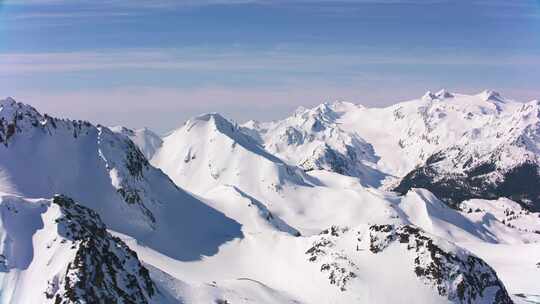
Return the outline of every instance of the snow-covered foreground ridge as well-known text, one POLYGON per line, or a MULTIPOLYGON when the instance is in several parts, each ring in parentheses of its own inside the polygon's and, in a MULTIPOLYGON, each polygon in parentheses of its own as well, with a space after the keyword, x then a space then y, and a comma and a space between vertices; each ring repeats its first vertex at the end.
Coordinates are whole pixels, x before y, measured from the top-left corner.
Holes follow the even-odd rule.
POLYGON ((462 95, 443 91, 386 108, 370 108, 343 102, 323 104, 312 109, 300 109, 284 120, 265 123, 251 121, 240 126, 215 113, 195 117, 162 139, 147 129, 133 131, 122 127, 109 128, 80 121, 53 118, 10 98, 0 102, 0 271, 2 303, 409 303, 533 303, 540 298, 540 289, 535 278, 540 275, 540 215, 538 211, 538 102, 517 103, 489 90, 477 95, 462 95))
POLYGON ((99 216, 91 210, 77 204, 69 198, 62 196, 56 196, 51 200, 31 200, 9 195, 0 195, 1 229, 1 255, 2 288, 1 299, 3 303, 99 303, 146 303, 159 296, 147 270, 139 261, 136 253, 131 250, 119 239, 108 233, 99 216))

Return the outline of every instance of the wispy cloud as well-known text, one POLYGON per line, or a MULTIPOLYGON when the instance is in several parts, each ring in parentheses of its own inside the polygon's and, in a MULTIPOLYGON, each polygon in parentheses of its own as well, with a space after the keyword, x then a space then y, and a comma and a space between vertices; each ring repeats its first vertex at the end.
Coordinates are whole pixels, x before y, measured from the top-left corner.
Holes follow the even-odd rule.
POLYGON ((152 49, 132 50, 114 49, 116 50, 73 52, 34 53, 0 53, 0 75, 7 75, 33 73, 53 73, 136 69, 218 71, 240 71, 245 70, 278 71, 282 72, 291 71, 320 71, 326 69, 350 69, 356 66, 367 65, 490 65, 498 66, 503 65, 540 65, 540 56, 507 56, 502 60, 500 56, 491 58, 483 54, 478 56, 468 56, 448 54, 433 54, 424 56, 402 53, 399 57, 392 53, 386 54, 361 53, 355 54, 329 53, 308 53, 304 51, 249 50, 237 51, 232 50, 219 52, 200 49, 186 49, 182 50, 168 49, 152 49))
MULTIPOLYGON (((135 6, 144 7, 170 7, 193 6, 216 5, 260 4, 367 4, 379 3, 382 4, 426 4, 448 2, 448 0, 140 0, 136 1, 124 0, 106 0, 98 2, 102 5, 131 7, 135 6)), ((39 5, 78 4, 96 4, 96 1, 86 0, 5 0, 5 4, 12 5, 39 5)))
POLYGON ((108 7, 119 7, 162 8, 219 5, 261 4, 262 5, 308 4, 328 5, 383 4, 411 4, 418 5, 425 4, 427 5, 440 3, 459 4, 469 4, 499 7, 538 7, 539 3, 535 0, 516 0, 512 1, 502 0, 402 0, 139 0, 135 1, 131 0, 104 0, 100 1, 84 0, 4 0, 2 4, 11 5, 27 6, 46 5, 88 5, 108 7))
POLYGON ((474 0, 471 4, 486 6, 502 7, 527 8, 535 7, 539 7, 540 5, 537 0, 517 0, 513 1, 501 0, 474 0))
MULTIPOLYGON (((157 13, 165 11, 213 6, 229 6, 252 5, 274 7, 285 7, 294 8, 304 13, 335 16, 345 16, 362 12, 366 5, 382 5, 386 6, 399 5, 423 5, 427 6, 436 4, 472 7, 477 8, 488 8, 494 11, 487 15, 495 18, 538 18, 538 10, 531 13, 531 9, 540 8, 537 0, 518 0, 514 1, 494 0, 477 0, 473 1, 465 0, 452 1, 448 0, 136 0, 105 0, 101 1, 81 0, 4 0, 1 4, 28 8, 23 12, 17 12, 6 16, 11 19, 45 19, 60 18, 65 19, 84 18, 88 19, 107 16, 111 17, 129 17, 157 13), (76 9, 76 12, 64 11, 65 8, 76 9)), ((397 17, 393 14, 386 15, 383 11, 382 14, 363 16, 365 18, 380 18, 397 17)))
POLYGON ((64 19, 93 18, 97 17, 101 18, 108 17, 125 17, 139 15, 134 12, 118 12, 86 11, 87 12, 81 11, 83 12, 40 12, 22 13, 14 14, 9 18, 14 20, 37 19, 55 19, 60 18, 64 19))

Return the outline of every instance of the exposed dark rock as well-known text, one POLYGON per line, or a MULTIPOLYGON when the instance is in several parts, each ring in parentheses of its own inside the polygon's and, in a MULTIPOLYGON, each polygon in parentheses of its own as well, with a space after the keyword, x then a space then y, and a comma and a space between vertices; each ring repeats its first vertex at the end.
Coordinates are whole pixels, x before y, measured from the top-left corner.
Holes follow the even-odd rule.
POLYGON ((504 286, 492 268, 481 259, 467 252, 449 251, 446 246, 442 246, 434 239, 419 228, 411 225, 396 226, 392 225, 374 225, 369 228, 370 238, 370 251, 377 254, 383 251, 395 242, 405 246, 407 250, 415 252, 414 265, 412 265, 415 273, 425 284, 435 287, 439 295, 447 297, 450 301, 461 304, 486 303, 508 304, 513 303, 504 286))
POLYGON ((536 162, 530 161, 525 161, 508 169, 501 169, 494 160, 473 165, 470 160, 465 162, 463 166, 455 167, 449 169, 439 166, 439 162, 445 161, 445 164, 450 162, 445 154, 441 152, 435 154, 428 158, 425 164, 408 173, 394 190, 400 193, 404 194, 412 188, 424 188, 430 191, 450 206, 456 208, 465 200, 476 198, 485 199, 495 199, 503 197, 516 201, 523 207, 531 211, 540 211, 540 168, 536 162), (493 176, 500 176, 500 178, 493 178, 493 176))
POLYGON ((320 263, 320 271, 328 274, 328 279, 331 284, 337 286, 342 291, 346 291, 348 282, 357 277, 355 271, 358 271, 357 266, 343 253, 338 250, 335 246, 334 240, 348 231, 348 228, 344 228, 336 226, 332 226, 331 228, 321 232, 320 238, 313 243, 312 247, 305 252, 309 256, 308 261, 316 263, 320 263))
POLYGON ((68 263, 65 275, 62 280, 52 280, 45 294, 46 298, 53 299, 55 304, 74 303, 148 303, 157 291, 155 285, 151 280, 148 271, 139 261, 136 253, 129 248, 124 242, 108 233, 98 214, 91 210, 76 203, 70 198, 63 196, 54 196, 53 203, 61 207, 62 216, 57 219, 59 234, 73 244, 72 246, 76 251, 74 259, 68 263))

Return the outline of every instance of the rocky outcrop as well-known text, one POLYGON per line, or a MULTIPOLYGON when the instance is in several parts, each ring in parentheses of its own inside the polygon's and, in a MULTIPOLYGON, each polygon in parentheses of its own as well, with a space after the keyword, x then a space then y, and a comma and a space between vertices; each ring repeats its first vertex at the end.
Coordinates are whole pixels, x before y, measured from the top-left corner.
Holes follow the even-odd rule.
POLYGON ((450 206, 457 207, 462 201, 473 198, 494 199, 502 197, 508 198, 519 203, 525 208, 532 211, 540 211, 540 103, 535 101, 520 105, 512 104, 504 100, 497 93, 487 91, 482 94, 483 101, 495 106, 496 112, 495 116, 479 127, 464 132, 458 142, 428 155, 425 161, 404 176, 395 190, 401 193, 405 193, 412 188, 427 188, 450 206), (501 111, 502 107, 512 105, 512 110, 501 111))
POLYGON ((67 262, 65 274, 50 281, 45 296, 55 304, 80 303, 149 303, 151 299, 157 292, 155 285, 150 278, 148 270, 139 261, 136 253, 129 248, 124 242, 108 233, 99 216, 91 210, 76 203, 70 198, 63 196, 56 196, 53 200, 53 204, 59 205, 62 215, 56 219, 59 234, 62 238, 61 242, 69 242, 75 253, 74 258, 67 262))
POLYGON ((16 135, 31 129, 38 129, 42 132, 50 134, 59 127, 67 128, 75 139, 82 133, 87 133, 92 126, 89 122, 78 120, 65 120, 54 118, 46 114, 42 115, 33 107, 22 103, 16 102, 13 98, 8 98, 4 100, 0 100, 0 143, 7 147, 14 139, 16 135))
MULTIPOLYGON (((403 271, 410 271, 417 277, 420 282, 433 290, 437 295, 445 298, 454 303, 464 304, 477 303, 509 304, 513 303, 504 286, 493 269, 481 259, 465 250, 425 232, 416 226, 400 224, 374 224, 366 228, 352 229, 345 227, 332 226, 317 236, 311 246, 306 252, 309 262, 316 264, 320 267, 320 271, 328 277, 329 283, 339 288, 342 292, 346 292, 362 274, 362 267, 365 267, 366 252, 375 256, 375 260, 369 257, 370 263, 377 261, 379 254, 393 247, 391 255, 380 255, 380 262, 384 263, 395 258, 399 259, 398 267, 403 267, 403 271)), ((365 284, 365 280, 359 280, 358 284, 365 284)))
POLYGON ((465 151, 460 146, 434 154, 427 160, 425 164, 415 169, 402 178, 399 184, 394 190, 403 194, 412 188, 426 188, 451 207, 458 208, 461 202, 472 198, 493 199, 503 197, 513 200, 519 203, 525 208, 532 211, 540 211, 540 167, 534 158, 526 159, 520 162, 507 166, 497 161, 500 157, 500 152, 496 151, 489 155, 486 160, 473 162, 473 155, 469 158, 464 157, 465 151))
POLYGON ((320 271, 328 275, 329 283, 336 286, 342 291, 346 291, 349 281, 357 277, 358 268, 354 262, 352 262, 340 248, 336 246, 335 240, 345 233, 349 231, 349 229, 344 227, 332 226, 332 227, 321 232, 318 239, 313 244, 306 252, 309 262, 320 264, 320 271))
POLYGON ((374 225, 369 228, 370 251, 376 254, 382 252, 394 243, 414 253, 414 265, 411 265, 417 277, 426 284, 436 289, 439 294, 454 303, 513 303, 504 286, 492 268, 481 259, 463 250, 455 248, 449 250, 452 246, 425 233, 420 228, 409 225, 374 225))

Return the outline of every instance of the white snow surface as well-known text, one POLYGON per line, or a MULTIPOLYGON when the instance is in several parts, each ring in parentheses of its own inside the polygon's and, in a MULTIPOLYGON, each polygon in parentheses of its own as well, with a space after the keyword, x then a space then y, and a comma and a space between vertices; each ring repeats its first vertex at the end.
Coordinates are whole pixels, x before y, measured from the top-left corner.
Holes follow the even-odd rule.
POLYGON ((384 108, 372 108, 346 102, 326 103, 312 109, 299 108, 291 117, 282 120, 270 122, 259 122, 251 121, 243 125, 245 132, 255 138, 270 151, 291 164, 302 165, 305 159, 317 158, 317 149, 325 145, 336 151, 343 153, 346 145, 353 147, 359 157, 349 165, 360 169, 346 174, 359 177, 364 184, 377 187, 395 181, 394 177, 402 177, 424 161, 435 152, 457 145, 466 145, 473 155, 487 155, 498 147, 506 145, 509 150, 502 162, 513 164, 529 157, 537 159, 539 148, 539 104, 538 100, 522 103, 507 99, 497 92, 487 90, 475 95, 463 95, 442 90, 436 93, 428 92, 421 98, 403 102, 384 108))
POLYGON ((12 121, 9 115, 16 110, 24 115, 17 122, 17 130, 7 141, 6 145, 0 144, 0 169, 6 182, 0 185, 0 190, 26 197, 38 197, 49 198, 58 193, 66 195, 97 212, 109 228, 135 237, 142 243, 170 256, 184 260, 198 259, 202 255, 211 255, 217 252, 219 245, 241 235, 240 224, 214 209, 175 185, 162 171, 151 166, 132 142, 126 137, 102 126, 94 126, 86 122, 54 119, 40 114, 28 106, 8 100, 0 103, 0 116, 6 121, 12 121))
MULTIPOLYGON (((496 272, 515 303, 538 300, 540 289, 536 279, 540 274, 540 214, 526 211, 508 198, 492 201, 476 199, 464 202, 462 211, 451 209, 427 190, 415 189, 403 196, 384 190, 386 185, 407 173, 435 152, 469 140, 477 151, 491 151, 494 147, 523 138, 528 139, 517 150, 535 155, 539 152, 535 128, 538 123, 538 102, 517 103, 491 91, 469 96, 441 91, 385 108, 370 108, 345 102, 327 103, 311 109, 300 109, 284 120, 264 123, 252 121, 239 126, 214 112, 195 117, 162 139, 149 132, 82 124, 80 128, 69 120, 53 120, 9 99, 0 103, 0 117, 12 122, 15 111, 26 111, 38 121, 38 128, 25 119, 16 126, 21 129, 0 146, 0 190, 35 207, 27 208, 24 228, 9 228, 11 220, 2 218, 1 237, 20 240, 17 258, 6 259, 17 266, 3 273, 2 302, 15 303, 16 290, 34 282, 16 279, 30 269, 42 271, 35 290, 62 268, 43 266, 49 258, 42 255, 39 235, 48 229, 42 218, 52 211, 43 199, 29 199, 20 197, 50 197, 57 193, 66 194, 99 213, 112 234, 119 237, 138 254, 160 292, 160 302, 168 303, 461 303, 439 293, 433 282, 415 275, 414 261, 418 253, 397 242, 378 253, 370 251, 369 232, 372 225, 417 226, 441 248, 464 260, 472 254, 484 259, 496 272), (149 163, 133 174, 128 160, 135 156, 131 142, 149 163), (323 253, 311 262, 308 252, 315 244, 328 241, 323 253), (134 190, 141 198, 135 203, 127 203, 118 189, 134 190), (328 229, 338 231, 336 236, 324 232, 328 229)), ((492 288, 472 303, 493 303, 492 288)), ((510 157, 523 158, 521 152, 510 157)))
POLYGON ((111 127, 111 130, 117 133, 119 133, 128 137, 135 143, 147 159, 153 158, 153 156, 163 143, 163 141, 161 137, 149 129, 147 128, 132 130, 122 126, 111 127))

